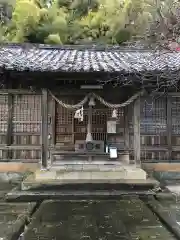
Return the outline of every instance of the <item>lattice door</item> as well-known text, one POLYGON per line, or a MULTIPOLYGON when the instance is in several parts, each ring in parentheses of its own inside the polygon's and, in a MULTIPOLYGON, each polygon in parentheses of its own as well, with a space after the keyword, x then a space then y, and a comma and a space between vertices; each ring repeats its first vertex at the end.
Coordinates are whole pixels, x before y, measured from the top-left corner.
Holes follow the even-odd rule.
POLYGON ((40 149, 40 147, 41 141, 40 143, 41 127, 41 96, 39 95, 16 95, 15 94, 13 104, 14 102, 13 111, 13 118, 12 122, 13 126, 13 134, 12 138, 13 140, 12 144, 17 145, 32 146, 32 149, 26 150, 17 150, 13 152, 13 158, 16 159, 29 159, 36 160, 40 159, 41 153, 40 155, 40 150, 36 150, 35 148, 39 146, 40 149), (33 148, 34 145, 34 150, 33 148))
POLYGON ((163 150, 164 149, 162 148, 167 146, 167 101, 166 97, 152 97, 154 98, 148 97, 150 98, 142 98, 141 101, 141 144, 142 148, 141 155, 142 160, 166 160, 167 156, 167 151, 163 150))
MULTIPOLYGON (((55 113, 56 118, 55 123, 55 139, 56 147, 58 147, 65 150, 73 150, 74 146, 74 137, 73 139, 74 134, 73 125, 73 110, 62 107, 61 105, 56 102, 55 107, 56 110, 55 113)), ((62 99, 61 97, 61 100, 65 103, 70 104, 74 104, 74 101, 69 97, 65 97, 62 99)))
MULTIPOLYGON (((82 122, 74 118, 74 111, 67 109, 56 103, 56 147, 60 147, 61 149, 70 150, 68 149, 74 150, 74 144, 76 140, 84 140, 86 139, 88 119, 88 103, 84 107, 84 118, 82 122)), ((107 120, 111 118, 112 113, 112 109, 110 109, 101 104, 97 101, 93 108, 92 115, 92 135, 94 140, 108 141, 111 144, 122 144, 122 133, 124 132, 123 109, 118 109, 117 130, 117 135, 112 135, 108 137, 107 132, 107 120)), ((61 100, 66 103, 70 104, 74 104, 81 100, 85 96, 79 96, 73 99, 69 96, 62 98, 61 100)))

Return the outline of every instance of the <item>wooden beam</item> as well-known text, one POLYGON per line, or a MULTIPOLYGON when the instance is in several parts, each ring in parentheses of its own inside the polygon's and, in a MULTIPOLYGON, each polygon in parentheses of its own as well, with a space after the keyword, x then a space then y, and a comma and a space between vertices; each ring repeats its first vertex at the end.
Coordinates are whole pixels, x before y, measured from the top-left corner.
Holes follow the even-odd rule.
POLYGON ((40 94, 40 91, 34 91, 30 90, 26 89, 28 90, 24 89, 0 89, 0 93, 1 95, 16 94, 22 94, 20 95, 27 94, 25 95, 31 94, 29 95, 34 94, 40 94))
POLYGON ((153 96, 163 96, 161 97, 165 96, 163 97, 169 96, 176 97, 180 97, 180 92, 169 92, 163 93, 165 92, 156 92, 151 95, 153 96))
POLYGON ((42 99, 41 103, 42 117, 42 122, 41 135, 42 139, 41 148, 41 160, 42 166, 43 168, 47 168, 48 162, 48 129, 48 93, 47 89, 42 89, 42 99))
POLYGON ((0 146, 0 150, 9 150, 7 149, 16 150, 41 150, 41 146, 37 145, 11 145, 9 146, 1 144, 0 146))
MULTIPOLYGON (((12 130, 13 125, 12 127, 13 110, 13 96, 12 94, 8 94, 8 114, 7 125, 7 129, 6 142, 7 146, 10 146, 12 143, 12 134, 13 128, 12 130)), ((7 150, 7 159, 10 159, 8 160, 12 159, 12 150, 7 150)))
POLYGON ((134 127, 134 156, 135 164, 139 165, 140 163, 140 98, 138 98, 134 103, 133 125, 134 127))
POLYGON ((169 95, 167 98, 167 137, 168 153, 168 158, 169 160, 172 159, 172 110, 171 112, 172 106, 172 99, 169 95))

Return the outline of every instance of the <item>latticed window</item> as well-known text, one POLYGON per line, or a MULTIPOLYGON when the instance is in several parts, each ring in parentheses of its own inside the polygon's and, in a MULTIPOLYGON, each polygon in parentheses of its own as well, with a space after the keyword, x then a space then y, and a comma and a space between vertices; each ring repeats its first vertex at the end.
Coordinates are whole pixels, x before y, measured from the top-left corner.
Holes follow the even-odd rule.
POLYGON ((141 145, 142 149, 141 154, 141 158, 145 160, 166 160, 167 156, 166 151, 162 151, 161 147, 162 148, 167 146, 167 98, 165 97, 150 97, 146 98, 142 98, 141 101, 141 145))

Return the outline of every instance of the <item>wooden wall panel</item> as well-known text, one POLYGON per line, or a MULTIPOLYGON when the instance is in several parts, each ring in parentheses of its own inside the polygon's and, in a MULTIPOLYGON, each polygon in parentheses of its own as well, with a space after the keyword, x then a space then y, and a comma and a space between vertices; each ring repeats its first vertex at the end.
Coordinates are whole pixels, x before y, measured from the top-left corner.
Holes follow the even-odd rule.
POLYGON ((8 141, 9 149, 7 150, 3 149, 2 144, 6 145, 6 137, 1 134, 2 132, 6 133, 7 129, 8 113, 8 95, 0 95, 0 117, 4 120, 2 121, 0 120, 0 161, 33 161, 40 161, 40 150, 35 150, 34 147, 40 146, 41 142, 41 95, 18 95, 14 94, 12 99, 12 130, 10 138, 12 139, 10 143, 8 141), (21 149, 17 150, 16 151, 15 147, 24 146, 30 150, 21 149), (6 110, 7 114, 3 114, 6 110))
POLYGON ((0 144, 6 144, 6 139, 7 129, 8 123, 7 125, 8 117, 8 95, 0 95, 0 144))

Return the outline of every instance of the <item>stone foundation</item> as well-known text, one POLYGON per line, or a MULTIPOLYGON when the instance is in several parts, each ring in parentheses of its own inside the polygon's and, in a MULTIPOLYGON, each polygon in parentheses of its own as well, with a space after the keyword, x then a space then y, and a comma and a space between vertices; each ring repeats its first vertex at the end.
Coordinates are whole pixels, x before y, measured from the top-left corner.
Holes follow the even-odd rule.
MULTIPOLYGON (((132 186, 146 186, 150 188, 154 188, 152 187, 160 184, 154 179, 147 177, 147 173, 142 169, 133 165, 126 166, 122 166, 116 165, 118 166, 101 166, 100 170, 96 169, 90 169, 90 165, 88 168, 81 170, 77 168, 76 169, 72 166, 66 169, 52 168, 48 170, 38 170, 29 176, 22 182, 21 187, 22 190, 39 189, 44 188, 42 189, 47 189, 46 187, 50 187, 49 189, 60 186, 71 185, 76 185, 90 184, 98 186, 99 184, 102 186, 107 184, 111 184, 115 186, 121 185, 132 186)), ((74 187, 73 190, 77 190, 74 187)))

